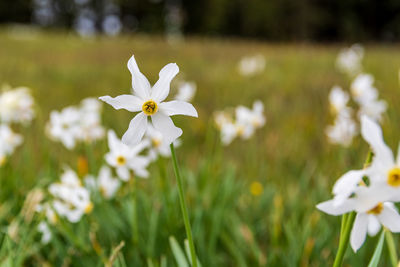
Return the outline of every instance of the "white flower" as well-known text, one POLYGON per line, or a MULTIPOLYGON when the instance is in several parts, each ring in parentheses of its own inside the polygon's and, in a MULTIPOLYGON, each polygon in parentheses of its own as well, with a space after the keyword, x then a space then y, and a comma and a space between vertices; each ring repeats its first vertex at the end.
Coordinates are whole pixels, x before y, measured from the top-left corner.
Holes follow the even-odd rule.
POLYGON ((105 136, 105 130, 101 123, 101 117, 100 113, 102 107, 101 102, 94 98, 86 98, 81 102, 81 106, 79 110, 80 114, 79 123, 79 127, 80 133, 75 137, 79 140, 85 142, 92 142, 101 139, 105 136))
POLYGON ((75 148, 76 143, 76 139, 80 132, 79 123, 80 117, 80 113, 78 109, 74 107, 67 107, 60 112, 56 111, 52 111, 50 115, 50 121, 47 125, 47 131, 50 137, 55 140, 60 141, 66 148, 71 149, 75 148))
POLYGON ((363 47, 357 44, 355 44, 349 48, 343 49, 339 53, 336 61, 336 65, 339 70, 349 75, 349 76, 353 76, 360 72, 362 68, 361 62, 363 58, 364 54, 364 50, 363 47))
POLYGON ((196 92, 196 84, 193 82, 185 82, 181 84, 180 85, 178 88, 178 92, 175 97, 175 99, 181 101, 190 102, 193 98, 196 92))
POLYGON ((353 139, 358 133, 357 125, 350 116, 349 109, 342 109, 335 119, 334 125, 326 127, 326 134, 330 142, 334 144, 339 144, 347 147, 351 144, 353 139))
POLYGON ((108 141, 110 152, 105 155, 106 162, 111 166, 115 168, 118 175, 123 181, 128 181, 131 176, 130 171, 133 171, 135 175, 145 178, 148 177, 148 172, 146 169, 151 160, 147 158, 138 154, 149 145, 145 142, 142 142, 133 147, 128 146, 119 140, 114 131, 110 130, 108 132, 108 141))
POLYGON ((5 90, 0 96, 0 121, 7 123, 13 123, 11 122, 22 123, 29 123, 34 117, 34 113, 33 106, 34 102, 32 97, 29 92, 29 88, 25 87, 19 87, 12 90, 7 86, 3 86, 3 90, 5 90))
POLYGON ((352 211, 356 211, 357 213, 351 233, 350 244, 355 252, 361 247, 365 240, 367 232, 372 236, 376 235, 380 228, 380 225, 383 225, 392 232, 400 232, 400 216, 392 202, 381 202, 373 203, 367 198, 376 193, 372 190, 370 190, 369 194, 364 195, 360 200, 357 195, 353 198, 347 200, 340 205, 335 205, 333 200, 326 201, 317 205, 317 208, 328 214, 335 215, 340 215, 352 211), (365 205, 367 203, 370 205, 365 205))
POLYGON ((132 81, 133 95, 121 95, 114 98, 107 96, 100 97, 101 100, 111 105, 116 109, 125 109, 131 112, 139 112, 131 121, 128 129, 121 139, 124 143, 131 146, 138 144, 144 135, 148 127, 148 118, 151 117, 151 122, 156 129, 162 132, 168 143, 172 142, 182 134, 182 130, 175 126, 170 116, 177 115, 185 115, 197 117, 197 111, 191 104, 186 102, 175 100, 168 102, 163 102, 169 94, 171 81, 176 76, 179 71, 178 65, 172 63, 168 64, 159 72, 159 79, 152 88, 146 77, 140 71, 133 55, 128 62, 128 68, 132 75, 132 81))
POLYGON ((17 146, 21 145, 23 141, 23 137, 21 135, 14 133, 10 127, 8 125, 4 124, 0 124, 0 155, 4 154, 4 156, 12 154, 17 146))
POLYGON ((85 179, 85 183, 91 190, 96 189, 98 189, 103 196, 107 199, 109 199, 113 197, 119 188, 121 183, 119 179, 115 178, 112 176, 110 168, 106 166, 102 166, 99 173, 98 178, 96 179, 92 176, 86 176, 85 179))
POLYGON ((338 86, 334 86, 331 90, 329 96, 329 101, 331 109, 332 110, 334 114, 336 114, 347 108, 347 104, 350 98, 348 93, 344 91, 343 90, 342 88, 338 86))
POLYGON ((41 243, 44 244, 48 244, 50 241, 52 237, 52 234, 47 223, 43 221, 38 224, 38 230, 41 234, 42 233, 41 243))
MULTIPOLYGON (((149 159, 154 160, 158 159, 157 158, 159 154, 160 155, 164 157, 169 157, 171 154, 170 148, 170 144, 166 142, 166 140, 161 132, 156 130, 155 128, 150 125, 147 130, 145 136, 144 142, 148 141, 147 142, 148 146, 148 155, 149 159)), ((174 146, 177 147, 180 145, 179 139, 174 140, 174 146)))
POLYGON ((250 109, 246 107, 242 106, 237 107, 236 110, 236 120, 238 125, 241 125, 245 128, 251 128, 248 130, 250 137, 253 133, 255 129, 260 128, 265 125, 265 121, 266 121, 264 114, 263 115, 264 110, 264 106, 262 102, 258 100, 253 103, 253 109, 250 109))
POLYGON ((90 200, 90 195, 88 190, 82 186, 80 181, 76 173, 71 170, 66 170, 61 179, 61 183, 54 183, 49 186, 49 191, 55 199, 52 203, 52 206, 57 213, 58 214, 67 218, 70 222, 74 223, 78 222, 85 213, 91 212, 93 208, 93 204, 90 200))
POLYGON ((54 211, 49 203, 43 203, 45 204, 40 204, 36 206, 36 211, 41 213, 42 212, 43 212, 46 218, 46 219, 49 223, 54 225, 58 220, 56 213, 54 211))
POLYGON ((259 55, 252 56, 248 57, 243 57, 240 61, 238 67, 240 74, 244 76, 249 76, 254 75, 258 73, 261 73, 265 68, 266 62, 264 56, 259 54, 259 55))

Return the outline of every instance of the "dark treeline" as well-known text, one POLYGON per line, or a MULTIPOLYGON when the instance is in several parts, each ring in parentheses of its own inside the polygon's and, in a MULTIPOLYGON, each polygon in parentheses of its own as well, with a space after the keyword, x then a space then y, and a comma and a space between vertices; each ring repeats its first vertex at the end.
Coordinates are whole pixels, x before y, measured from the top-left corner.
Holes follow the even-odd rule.
POLYGON ((16 22, 23 23, 37 23, 34 18, 40 17, 34 9, 43 2, 50 2, 54 13, 50 23, 44 23, 46 27, 61 27, 68 28, 73 27, 77 6, 82 5, 89 7, 96 13, 96 26, 100 27, 100 20, 104 14, 103 5, 111 1, 118 7, 118 13, 124 31, 133 30, 144 32, 155 32, 160 33, 167 30, 171 7, 179 11, 173 13, 183 33, 188 34, 222 35, 252 37, 273 40, 360 41, 387 41, 400 40, 400 0, 394 0, 160 0, 79 0, 17 0, 1 0, 0 5, 0 23, 16 22))

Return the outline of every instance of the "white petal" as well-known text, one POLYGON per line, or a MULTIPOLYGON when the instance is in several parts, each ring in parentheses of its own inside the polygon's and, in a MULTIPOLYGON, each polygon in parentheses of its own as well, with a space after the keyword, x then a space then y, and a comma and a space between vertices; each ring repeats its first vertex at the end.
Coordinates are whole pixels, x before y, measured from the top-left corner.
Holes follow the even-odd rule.
POLYGON ((361 116, 361 132, 363 137, 369 144, 374 153, 375 153, 374 162, 377 161, 384 165, 389 165, 387 164, 393 165, 394 161, 392 152, 388 146, 384 142, 383 138, 382 131, 379 125, 366 116, 361 116))
POLYGON ((108 133, 108 142, 110 150, 117 150, 119 146, 120 141, 119 140, 114 131, 113 130, 109 130, 108 133))
POLYGON ((368 224, 368 215, 365 213, 358 213, 356 216, 351 233, 350 242, 352 247, 355 253, 361 247, 365 240, 367 232, 368 224))
POLYGON ((338 179, 333 188, 333 192, 335 195, 339 195, 344 197, 346 198, 352 194, 358 184, 362 179, 366 172, 365 170, 352 170, 346 173, 338 179))
POLYGON ((175 100, 167 102, 164 102, 159 104, 160 111, 164 113, 169 116, 178 115, 185 115, 194 117, 198 117, 197 111, 196 110, 193 106, 193 105, 187 102, 175 100))
POLYGON ((124 167, 120 167, 116 169, 116 171, 120 179, 124 181, 128 181, 130 177, 130 174, 128 168, 124 167))
POLYGON ((151 117, 154 128, 155 128, 162 133, 166 144, 170 144, 180 136, 182 135, 182 130, 174 125, 172 119, 168 116, 160 112, 157 113, 151 117))
POLYGON ((368 233, 370 236, 374 236, 380 231, 381 227, 381 225, 379 221, 376 216, 372 215, 369 215, 368 218, 368 233))
POLYGON ((109 96, 105 96, 99 97, 99 99, 114 107, 114 108, 118 110, 121 109, 125 109, 131 112, 137 112, 141 110, 143 102, 139 97, 131 95, 121 95, 114 98, 113 98, 109 96))
POLYGON ((326 213, 331 215, 335 215, 335 216, 350 212, 350 211, 354 210, 354 201, 352 200, 347 200, 340 205, 336 205, 335 202, 335 200, 328 200, 317 205, 316 207, 320 210, 326 213))
POLYGON ((131 120, 128 130, 125 133, 122 138, 122 142, 127 145, 132 146, 137 145, 141 140, 146 130, 147 126, 147 116, 142 112, 138 114, 131 120))
POLYGON ((109 165, 114 167, 118 165, 117 164, 116 158, 112 153, 108 153, 105 155, 105 159, 107 163, 108 165, 109 163, 109 165))
POLYGON ((162 69, 161 70, 159 74, 159 79, 154 85, 152 89, 151 95, 151 99, 152 99, 158 102, 162 102, 168 95, 170 90, 170 84, 173 78, 177 75, 179 71, 179 67, 174 63, 169 63, 162 69))
POLYGON ((127 66, 132 75, 132 87, 134 91, 137 95, 143 99, 148 99, 150 92, 151 87, 149 82, 145 76, 141 73, 139 69, 135 59, 133 55, 132 56, 129 60, 127 66))
POLYGON ((379 221, 387 228, 392 232, 400 232, 400 216, 392 203, 384 203, 384 207, 382 211, 378 216, 379 221))

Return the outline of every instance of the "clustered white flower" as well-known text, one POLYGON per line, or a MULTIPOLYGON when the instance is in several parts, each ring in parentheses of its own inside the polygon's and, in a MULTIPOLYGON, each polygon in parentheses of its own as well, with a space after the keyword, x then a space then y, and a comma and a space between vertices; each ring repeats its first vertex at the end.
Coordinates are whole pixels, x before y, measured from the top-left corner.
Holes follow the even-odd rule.
POLYGON ((243 57, 239 62, 238 67, 239 73, 244 76, 252 76, 256 74, 260 73, 265 70, 266 61, 264 56, 260 54, 257 54, 259 55, 243 57))
POLYGON ((0 166, 4 165, 8 156, 11 156, 14 152, 16 147, 22 144, 23 140, 23 137, 12 130, 11 124, 21 124, 25 125, 30 123, 34 117, 33 103, 34 104, 33 98, 30 94, 30 90, 26 87, 18 87, 14 89, 7 85, 3 85, 3 91, 0 95, 0 166))
POLYGON ((193 82, 183 82, 179 84, 178 88, 178 92, 175 96, 175 100, 183 101, 186 102, 190 102, 194 98, 197 88, 195 83, 193 82))
POLYGON ((71 150, 76 146, 77 142, 81 142, 90 143, 103 138, 105 134, 105 130, 101 123, 101 114, 100 116, 102 105, 96 98, 87 98, 82 101, 80 106, 77 107, 73 106, 66 107, 61 111, 52 111, 50 115, 50 120, 47 125, 46 129, 49 136, 53 139, 59 141, 67 148, 71 150))
POLYGON ((339 70, 351 77, 352 77, 358 74, 362 71, 362 62, 361 64, 364 54, 364 49, 361 45, 357 44, 355 44, 351 46, 352 47, 342 49, 337 56, 336 65, 339 70))
POLYGON ((18 87, 13 89, 7 85, 3 85, 3 91, 0 95, 0 121, 7 124, 12 123, 18 123, 27 124, 31 122, 34 117, 34 110, 33 108, 34 102, 33 98, 30 93, 30 89, 26 87, 18 87))
POLYGON ((372 236, 376 235, 379 231, 382 225, 392 232, 400 232, 400 216, 396 208, 393 203, 400 201, 400 153, 395 160, 391 150, 384 142, 381 127, 373 120, 364 115, 361 118, 361 133, 366 142, 369 144, 374 154, 372 163, 364 169, 358 170, 352 170, 344 174, 335 184, 333 188, 334 199, 318 204, 317 208, 331 215, 339 215, 354 211, 357 213, 351 233, 350 240, 351 246, 355 252, 361 247, 365 240, 367 233, 372 236))
POLYGON ((113 198, 120 187, 121 183, 119 179, 115 177, 112 176, 111 169, 107 166, 103 165, 100 170, 98 176, 96 179, 93 175, 89 175, 84 178, 86 187, 93 191, 99 191, 104 198, 109 199, 113 198))
MULTIPOLYGON (((339 86, 334 86, 331 90, 329 97, 330 108, 332 113, 335 117, 334 124, 327 127, 326 132, 328 139, 331 143, 342 145, 346 147, 351 145, 353 138, 359 134, 359 127, 355 115, 359 119, 362 115, 366 115, 378 122, 382 120, 382 114, 387 110, 387 105, 385 101, 378 98, 379 94, 377 89, 374 85, 374 77, 370 74, 360 73, 361 66, 354 74, 358 73, 353 80, 350 87, 351 97, 358 107, 358 112, 355 112, 349 105, 350 95, 339 86)), ((361 49, 356 47, 339 56, 341 58, 348 54, 352 55, 351 58, 356 54, 361 52, 352 51, 355 49, 361 49)), ((361 65, 361 62, 356 63, 361 65)))
POLYGON ((250 109, 244 106, 239 106, 235 108, 235 120, 227 111, 222 111, 216 112, 214 117, 217 127, 221 133, 221 140, 224 145, 228 145, 237 137, 244 139, 248 139, 254 134, 255 130, 264 126, 266 120, 264 114, 264 106, 262 102, 258 100, 253 103, 253 107, 254 108, 250 109))

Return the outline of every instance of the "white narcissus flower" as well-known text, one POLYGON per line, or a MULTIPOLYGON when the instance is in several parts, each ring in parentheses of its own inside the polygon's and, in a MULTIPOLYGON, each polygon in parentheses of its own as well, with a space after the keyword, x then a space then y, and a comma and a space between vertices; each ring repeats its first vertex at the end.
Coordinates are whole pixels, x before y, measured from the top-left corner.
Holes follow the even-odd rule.
POLYGON ((196 117, 198 116, 196 109, 189 103, 176 100, 164 102, 168 95, 170 90, 170 84, 172 80, 177 74, 179 70, 178 66, 174 63, 167 64, 159 73, 159 79, 152 88, 146 77, 140 71, 133 55, 128 62, 128 68, 132 75, 132 81, 133 95, 121 95, 114 98, 107 96, 100 97, 101 100, 111 105, 116 109, 125 109, 131 112, 139 112, 131 121, 128 129, 122 138, 123 143, 132 146, 138 144, 144 135, 148 127, 148 119, 151 118, 151 123, 158 131, 162 132, 168 143, 172 142, 182 134, 182 130, 175 126, 170 116, 177 115, 186 115, 196 117))
POLYGON ((329 94, 329 101, 331 109, 334 114, 340 113, 343 110, 348 108, 347 104, 350 98, 348 93, 343 90, 340 86, 334 86, 331 90, 329 94))
POLYGON ((358 129, 356 124, 351 117, 351 111, 348 107, 348 109, 343 109, 338 113, 333 125, 327 127, 325 131, 329 141, 334 144, 338 144, 342 145, 346 147, 350 146, 354 137, 358 134, 358 129))
POLYGON ((129 147, 120 140, 119 140, 114 131, 110 130, 108 132, 108 142, 110 150, 105 156, 106 162, 111 166, 115 168, 118 175, 123 181, 128 181, 131 176, 131 170, 136 175, 143 178, 148 178, 148 172, 146 169, 150 161, 148 158, 139 155, 140 152, 148 146, 148 143, 143 141, 133 147, 129 147))
POLYGON ((193 82, 185 82, 181 84, 180 84, 178 88, 178 92, 175 97, 175 99, 181 101, 190 102, 193 98, 196 92, 196 84, 193 82))
POLYGON ((78 222, 85 213, 90 213, 93 208, 93 204, 90 200, 90 194, 88 190, 82 186, 80 181, 76 173, 71 170, 66 170, 61 177, 61 183, 54 183, 49 186, 49 191, 54 198, 55 198, 52 203, 52 206, 58 215, 66 217, 70 222, 74 223, 78 222))
POLYGON ((264 56, 259 54, 254 56, 244 57, 240 60, 238 67, 239 71, 240 74, 244 76, 251 76, 261 72, 265 69, 266 62, 264 56))
POLYGON ((61 112, 55 111, 50 112, 50 120, 48 124, 46 129, 49 136, 53 139, 61 142, 66 148, 71 149, 75 148, 77 137, 80 133, 79 122, 81 115, 78 108, 73 107, 66 107, 61 112))
MULTIPOLYGON (((170 157, 171 153, 170 148, 170 144, 166 142, 166 141, 162 133, 150 125, 147 130, 145 136, 144 142, 146 142, 147 140, 148 146, 148 155, 149 159, 154 160, 158 159, 157 158, 159 154, 160 155, 164 157, 170 157)), ((176 147, 180 145, 180 141, 181 140, 177 139, 174 142, 174 146, 176 147)))
POLYGON ((0 94, 0 121, 7 123, 29 123, 34 117, 34 111, 33 107, 34 101, 32 96, 31 96, 29 88, 25 87, 19 87, 12 89, 8 86, 3 86, 4 92, 0 94))
POLYGON ((38 230, 41 234, 42 233, 41 243, 44 244, 48 244, 50 241, 52 237, 52 234, 48 225, 45 221, 43 221, 38 224, 38 230))
MULTIPOLYGON (((21 145, 23 141, 23 137, 21 135, 14 133, 10 127, 8 125, 4 124, 0 124, 0 157, 4 157, 3 161, 4 159, 5 161, 5 157, 11 155, 14 151, 17 146, 21 145)), ((0 161, 0 166, 2 165, 0 161)))
POLYGON ((79 127, 80 133, 76 137, 78 140, 89 143, 103 138, 105 135, 105 130, 101 123, 101 116, 102 102, 95 98, 87 98, 81 101, 81 105, 79 111, 80 112, 79 127))
POLYGON ((105 198, 109 199, 113 197, 119 188, 121 183, 118 179, 113 177, 111 173, 111 171, 107 166, 103 166, 100 170, 99 175, 97 181, 98 186, 101 193, 105 198))
POLYGON ((339 53, 336 61, 336 65, 339 70, 349 75, 349 76, 353 76, 360 72, 362 68, 362 66, 361 62, 363 58, 364 54, 364 50, 362 46, 357 44, 353 44, 350 48, 342 49, 339 53))

